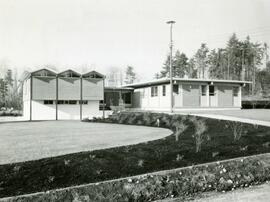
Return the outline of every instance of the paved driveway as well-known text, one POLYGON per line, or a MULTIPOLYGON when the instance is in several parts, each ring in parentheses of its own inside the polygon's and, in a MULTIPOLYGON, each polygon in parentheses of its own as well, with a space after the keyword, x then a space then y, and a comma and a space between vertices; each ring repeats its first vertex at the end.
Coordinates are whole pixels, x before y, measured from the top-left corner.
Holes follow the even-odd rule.
POLYGON ((171 134, 171 131, 167 129, 139 126, 133 126, 114 124, 90 123, 75 121, 41 121, 39 122, 24 122, 4 123, 0 123, 0 164, 38 159, 42 158, 77 152, 107 148, 125 145, 135 144, 151 140, 162 138, 171 134))
POLYGON ((266 126, 270 126, 270 109, 245 109, 239 110, 241 109, 237 110, 205 110, 195 111, 197 110, 189 111, 185 111, 179 112, 177 113, 184 114, 189 114, 193 115, 206 117, 219 119, 237 121, 253 124, 263 125, 266 126))

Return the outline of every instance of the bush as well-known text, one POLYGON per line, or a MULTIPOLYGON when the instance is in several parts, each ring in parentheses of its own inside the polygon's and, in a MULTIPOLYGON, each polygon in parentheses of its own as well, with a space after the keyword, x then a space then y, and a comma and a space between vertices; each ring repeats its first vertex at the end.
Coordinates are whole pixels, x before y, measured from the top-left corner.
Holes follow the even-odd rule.
POLYGON ((196 149, 196 153, 200 152, 201 150, 202 143, 207 140, 207 141, 210 140, 210 136, 205 134, 206 130, 207 132, 207 127, 205 122, 203 120, 199 119, 195 118, 197 117, 194 117, 190 118, 190 119, 194 125, 195 129, 195 134, 194 132, 193 138, 195 139, 196 149))

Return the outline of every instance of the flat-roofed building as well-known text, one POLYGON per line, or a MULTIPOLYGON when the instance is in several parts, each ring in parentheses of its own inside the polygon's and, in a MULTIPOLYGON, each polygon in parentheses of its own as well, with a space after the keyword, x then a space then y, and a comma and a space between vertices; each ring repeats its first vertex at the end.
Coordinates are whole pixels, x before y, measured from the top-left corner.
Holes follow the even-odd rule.
MULTIPOLYGON (((226 80, 202 79, 193 79, 177 78, 173 78, 173 110, 177 111, 184 110, 218 109, 241 109, 241 92, 242 86, 251 83, 246 81, 226 80)), ((171 103, 171 97, 170 78, 166 78, 162 79, 157 79, 152 81, 132 84, 123 87, 134 88, 133 97, 133 103, 132 107, 142 110, 170 111, 171 103)))

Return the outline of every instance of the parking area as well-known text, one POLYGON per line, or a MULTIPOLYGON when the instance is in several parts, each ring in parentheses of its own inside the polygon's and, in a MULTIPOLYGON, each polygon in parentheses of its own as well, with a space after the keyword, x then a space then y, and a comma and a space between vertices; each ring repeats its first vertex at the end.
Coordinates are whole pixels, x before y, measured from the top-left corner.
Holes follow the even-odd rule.
POLYGON ((16 122, 0 123, 0 164, 33 160, 76 152, 93 150, 126 145, 135 144, 165 137, 171 134, 171 131, 167 129, 159 128, 113 124, 92 123, 76 121, 41 121, 39 122, 16 122))

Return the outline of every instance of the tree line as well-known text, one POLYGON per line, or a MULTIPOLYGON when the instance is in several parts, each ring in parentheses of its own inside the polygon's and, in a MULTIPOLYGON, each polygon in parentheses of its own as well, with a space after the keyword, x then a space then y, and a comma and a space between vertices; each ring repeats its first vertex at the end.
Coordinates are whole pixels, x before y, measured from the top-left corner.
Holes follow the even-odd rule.
MULTIPOLYGON (((178 49, 175 53, 172 60, 172 76, 180 78, 186 77, 191 78, 214 79, 241 80, 252 81, 252 95, 260 93, 267 94, 267 90, 266 89, 270 81, 266 78, 270 78, 270 67, 268 51, 268 45, 266 44, 252 42, 248 36, 243 41, 237 38, 236 34, 233 34, 227 42, 225 48, 219 48, 211 50, 208 48, 206 43, 202 43, 200 47, 191 58, 188 58, 185 53, 181 53, 178 49), (264 61, 265 66, 262 69, 261 67, 264 61)), ((160 78, 169 77, 170 57, 168 54, 160 72, 155 74, 154 78, 160 78)))
POLYGON ((13 71, 10 69, 8 69, 0 73, 0 112, 4 107, 5 109, 12 108, 17 110, 21 110, 22 108, 22 88, 17 77, 17 73, 13 74, 13 71))

